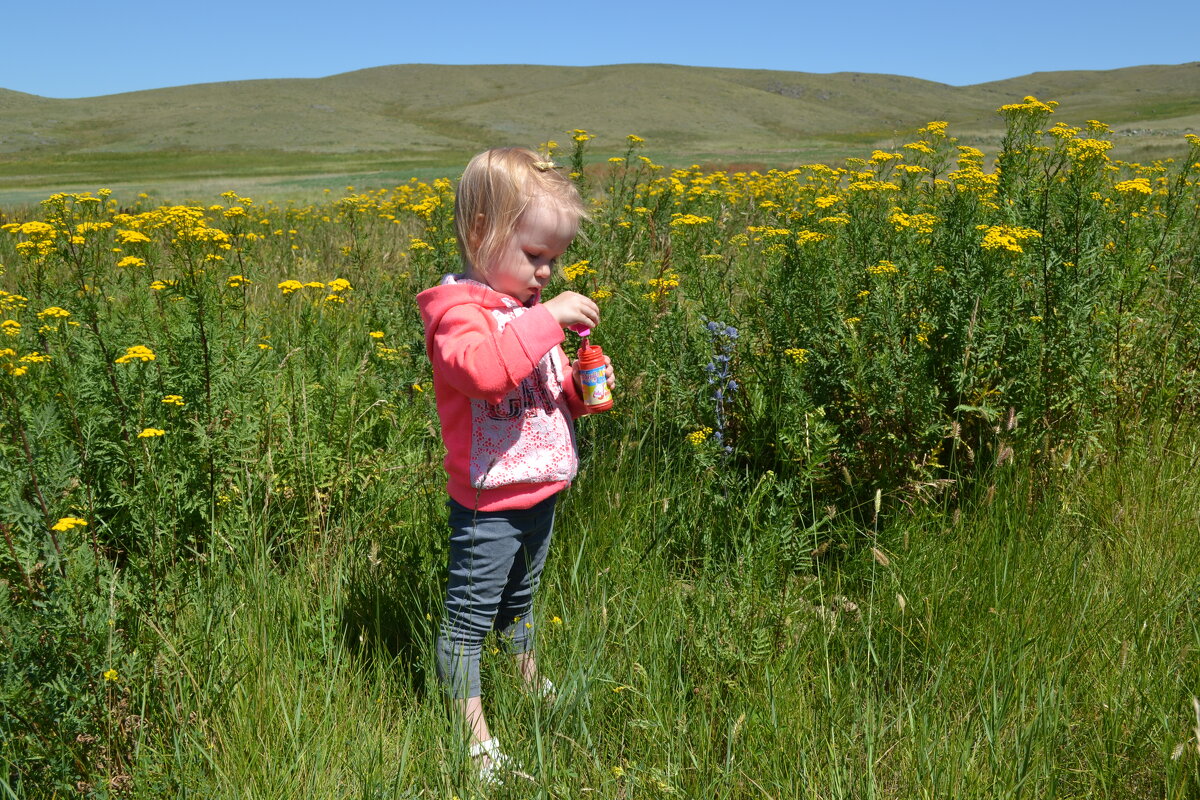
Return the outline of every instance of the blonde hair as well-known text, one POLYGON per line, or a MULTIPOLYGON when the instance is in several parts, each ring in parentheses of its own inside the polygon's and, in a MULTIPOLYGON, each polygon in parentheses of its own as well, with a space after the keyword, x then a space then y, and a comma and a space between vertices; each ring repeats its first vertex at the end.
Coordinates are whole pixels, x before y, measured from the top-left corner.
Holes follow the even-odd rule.
POLYGON ((577 222, 587 217, 586 208, 573 183, 557 171, 548 158, 526 148, 508 147, 487 150, 473 157, 466 167, 456 190, 455 222, 458 247, 465 266, 485 276, 491 258, 513 237, 525 211, 536 201, 546 201, 561 212, 573 216, 577 222))

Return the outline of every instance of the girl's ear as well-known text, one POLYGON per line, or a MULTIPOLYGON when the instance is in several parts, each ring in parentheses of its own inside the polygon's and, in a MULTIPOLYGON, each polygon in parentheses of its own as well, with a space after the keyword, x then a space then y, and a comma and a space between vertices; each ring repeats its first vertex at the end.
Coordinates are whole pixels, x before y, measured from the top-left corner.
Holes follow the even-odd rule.
POLYGON ((484 237, 486 226, 486 216, 481 212, 477 213, 471 225, 469 235, 469 244, 472 250, 477 249, 484 237))

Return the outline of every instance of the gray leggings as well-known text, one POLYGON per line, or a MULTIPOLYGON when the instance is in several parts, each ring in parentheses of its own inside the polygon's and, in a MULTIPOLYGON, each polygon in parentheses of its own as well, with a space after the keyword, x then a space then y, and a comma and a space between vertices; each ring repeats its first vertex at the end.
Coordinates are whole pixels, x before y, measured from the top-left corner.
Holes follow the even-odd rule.
POLYGON ((484 638, 491 630, 498 630, 510 654, 525 653, 534 650, 533 595, 536 591, 551 538, 556 498, 552 496, 529 509, 486 512, 472 510, 451 499, 448 503, 451 534, 445 611, 437 644, 438 675, 450 696, 459 699, 480 696, 480 656, 484 638))

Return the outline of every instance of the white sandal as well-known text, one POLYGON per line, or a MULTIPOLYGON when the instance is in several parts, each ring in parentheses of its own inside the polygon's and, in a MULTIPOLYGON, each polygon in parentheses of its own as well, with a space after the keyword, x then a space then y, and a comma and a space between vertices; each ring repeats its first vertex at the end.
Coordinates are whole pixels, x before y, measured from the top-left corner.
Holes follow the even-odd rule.
POLYGON ((498 786, 505 782, 506 776, 513 775, 527 778, 531 778, 518 769, 515 761, 500 750, 499 742, 497 737, 493 737, 485 741, 472 744, 469 748, 468 753, 471 758, 483 761, 479 768, 478 777, 480 783, 489 786, 498 786))

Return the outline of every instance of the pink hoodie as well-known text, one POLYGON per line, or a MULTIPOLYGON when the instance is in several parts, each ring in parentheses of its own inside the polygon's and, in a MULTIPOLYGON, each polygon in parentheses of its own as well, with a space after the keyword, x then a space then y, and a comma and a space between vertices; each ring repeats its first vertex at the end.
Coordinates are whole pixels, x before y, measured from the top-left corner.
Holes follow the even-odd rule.
POLYGON ((537 303, 529 308, 481 283, 449 274, 441 284, 418 294, 417 301, 425 327, 427 352, 432 364, 438 412, 447 453, 445 461, 450 496, 465 507, 486 511, 528 508, 571 484, 578 466, 572 419, 586 412, 561 345, 565 333, 548 311, 537 303))

